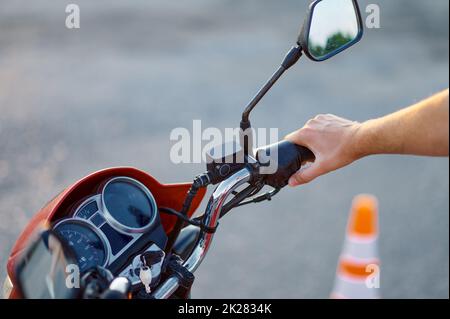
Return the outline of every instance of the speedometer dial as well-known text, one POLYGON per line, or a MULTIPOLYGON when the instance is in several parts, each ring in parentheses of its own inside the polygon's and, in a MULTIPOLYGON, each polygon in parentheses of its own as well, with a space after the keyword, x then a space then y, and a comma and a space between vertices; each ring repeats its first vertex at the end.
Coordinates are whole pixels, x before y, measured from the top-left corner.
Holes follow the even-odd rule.
POLYGON ((55 226, 54 230, 62 236, 72 248, 76 256, 81 273, 95 266, 103 266, 106 264, 108 256, 105 242, 101 235, 88 223, 81 220, 73 219, 69 219, 61 222, 55 226))
POLYGON ((127 177, 117 177, 110 180, 104 187, 102 193, 103 211, 108 222, 118 230, 127 233, 141 233, 146 231, 152 227, 157 213, 157 206, 154 197, 146 187, 138 181, 127 177))

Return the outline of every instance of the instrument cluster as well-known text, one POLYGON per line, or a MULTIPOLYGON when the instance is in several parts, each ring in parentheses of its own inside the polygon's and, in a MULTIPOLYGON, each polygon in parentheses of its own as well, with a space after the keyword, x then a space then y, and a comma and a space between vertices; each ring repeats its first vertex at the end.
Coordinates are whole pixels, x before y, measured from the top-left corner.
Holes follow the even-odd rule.
POLYGON ((112 268, 117 272, 123 269, 137 253, 148 248, 151 244, 153 250, 155 246, 159 249, 164 249, 166 239, 161 227, 156 200, 146 186, 134 179, 127 177, 113 177, 100 186, 99 191, 83 201, 74 209, 69 218, 62 219, 55 224, 53 229, 62 236, 73 249, 78 261, 81 273, 85 272, 91 268, 98 266, 112 268))

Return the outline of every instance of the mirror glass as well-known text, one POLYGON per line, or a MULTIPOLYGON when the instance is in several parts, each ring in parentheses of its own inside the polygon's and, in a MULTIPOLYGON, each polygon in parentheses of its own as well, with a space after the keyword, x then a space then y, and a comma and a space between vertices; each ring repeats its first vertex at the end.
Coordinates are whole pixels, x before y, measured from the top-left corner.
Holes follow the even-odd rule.
POLYGON ((69 264, 77 263, 74 259, 68 258, 61 242, 54 234, 47 231, 41 234, 35 243, 30 246, 25 253, 21 261, 17 270, 17 278, 19 282, 19 287, 23 297, 29 299, 65 299, 72 298, 76 293, 76 288, 66 286, 66 281, 67 275, 66 271, 69 264))
POLYGON ((308 51, 315 59, 320 60, 326 59, 338 53, 343 49, 351 45, 358 37, 360 30, 357 11, 352 0, 323 0, 316 4, 312 13, 311 23, 308 36, 308 51))

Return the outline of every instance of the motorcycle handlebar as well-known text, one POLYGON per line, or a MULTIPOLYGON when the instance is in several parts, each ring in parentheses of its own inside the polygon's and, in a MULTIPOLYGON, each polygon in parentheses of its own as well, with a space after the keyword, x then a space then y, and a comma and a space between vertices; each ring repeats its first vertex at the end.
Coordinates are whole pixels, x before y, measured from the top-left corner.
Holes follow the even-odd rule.
POLYGON ((263 147, 257 150, 256 157, 261 166, 261 171, 264 175, 264 183, 275 188, 281 188, 287 185, 290 177, 299 170, 304 162, 312 161, 316 160, 314 154, 306 147, 297 145, 289 141, 284 140, 280 142, 263 147), (264 172, 266 167, 266 173, 264 172))
MULTIPOLYGON (((238 188, 251 180, 252 176, 252 172, 248 168, 244 168, 234 174, 218 185, 211 197, 207 206, 203 219, 203 224, 212 230, 217 227, 223 206, 226 202, 228 197, 238 188)), ((210 232, 201 232, 193 249, 189 257, 183 262, 182 266, 192 273, 196 270, 203 260, 207 253, 212 242, 214 233, 210 232)), ((172 275, 153 292, 152 297, 156 299, 168 299, 178 288, 180 283, 178 277, 172 275)))
MULTIPOLYGON (((271 161, 275 161, 276 167, 274 172, 264 175, 259 174, 263 177, 264 183, 275 188, 281 188, 287 185, 289 178, 300 169, 303 162, 310 161, 314 161, 315 157, 313 153, 306 147, 296 145, 288 141, 281 141, 281 142, 267 146, 257 150, 257 160, 262 164, 261 168, 265 167, 263 161, 271 161)), ((229 196, 238 188, 244 184, 251 181, 254 173, 250 169, 246 167, 237 172, 219 184, 213 193, 208 204, 205 212, 203 221, 204 225, 212 229, 216 228, 220 217, 223 206, 229 196)), ((196 244, 190 255, 182 264, 188 271, 193 272, 198 268, 207 253, 213 239, 214 233, 202 232, 197 240, 196 244)), ((178 277, 172 275, 153 292, 152 297, 156 299, 167 299, 177 290, 180 284, 178 277)))
MULTIPOLYGON (((313 161, 315 158, 313 153, 305 147, 296 145, 288 141, 281 141, 281 142, 267 146, 257 150, 257 157, 258 161, 264 160, 275 161, 277 166, 274 172, 266 175, 262 175, 266 184, 276 188, 280 188, 286 186, 290 176, 300 169, 303 162, 308 161, 313 161)), ((205 225, 212 229, 216 227, 224 204, 229 196, 238 188, 252 179, 254 173, 248 168, 244 168, 234 174, 222 182, 218 186, 212 195, 205 212, 203 221, 205 225)), ((207 253, 213 239, 214 233, 203 232, 200 235, 195 246, 190 255, 182 265, 190 272, 194 272, 198 267, 207 253)), ((179 279, 175 276, 171 276, 155 290, 151 297, 158 299, 167 299, 177 290, 180 284, 179 279)))

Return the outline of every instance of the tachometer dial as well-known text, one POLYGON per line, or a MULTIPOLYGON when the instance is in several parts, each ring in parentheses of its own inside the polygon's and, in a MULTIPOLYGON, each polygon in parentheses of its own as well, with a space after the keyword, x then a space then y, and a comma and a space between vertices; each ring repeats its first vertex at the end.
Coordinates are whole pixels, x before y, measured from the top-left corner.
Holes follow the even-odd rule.
POLYGON ((106 242, 98 232, 88 223, 81 220, 73 219, 69 219, 61 222, 55 226, 54 230, 62 236, 72 248, 77 258, 81 273, 95 266, 103 266, 106 264, 108 256, 106 242))

